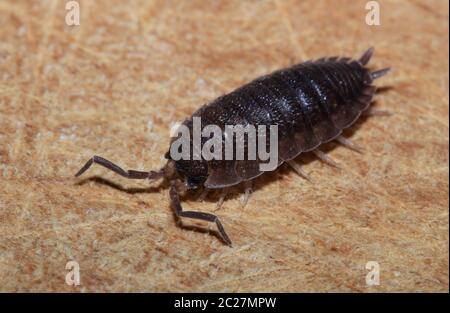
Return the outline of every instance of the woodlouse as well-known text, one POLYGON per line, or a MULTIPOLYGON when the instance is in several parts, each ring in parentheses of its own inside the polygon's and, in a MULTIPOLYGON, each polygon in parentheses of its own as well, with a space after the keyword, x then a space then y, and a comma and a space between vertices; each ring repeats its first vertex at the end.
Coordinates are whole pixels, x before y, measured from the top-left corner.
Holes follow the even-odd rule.
MULTIPOLYGON (((322 144, 337 138, 339 142, 352 148, 357 146, 340 135, 343 129, 350 127, 369 106, 376 89, 372 84, 374 80, 386 74, 389 68, 371 72, 366 66, 373 53, 373 48, 369 48, 358 60, 334 57, 301 63, 256 79, 202 107, 182 124, 192 128, 192 117, 201 117, 205 125, 214 124, 223 127, 228 124, 278 125, 279 139, 278 145, 279 165, 286 161, 301 174, 304 174, 291 160, 303 152, 315 151, 317 156, 326 160, 326 155, 315 149, 322 144)), ((126 178, 135 179, 153 179, 164 178, 171 182, 170 192, 171 204, 177 218, 186 217, 215 223, 224 242, 231 246, 231 242, 217 216, 209 213, 192 211, 183 211, 179 198, 179 188, 190 190, 200 187, 215 189, 228 187, 246 181, 246 201, 251 190, 248 182, 262 173, 258 167, 260 160, 187 160, 174 161, 167 152, 168 162, 161 170, 148 172, 123 169, 106 159, 96 156, 92 157, 75 175, 79 176, 95 162, 126 178)))

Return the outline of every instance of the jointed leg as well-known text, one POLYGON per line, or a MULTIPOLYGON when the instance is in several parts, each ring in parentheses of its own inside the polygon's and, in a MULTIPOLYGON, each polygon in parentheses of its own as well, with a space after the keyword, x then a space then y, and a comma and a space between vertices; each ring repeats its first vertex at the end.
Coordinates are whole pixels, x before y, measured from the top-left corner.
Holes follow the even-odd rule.
POLYGON ((154 179, 162 177, 164 175, 162 170, 156 172, 154 171, 147 172, 143 171, 129 170, 126 171, 117 165, 108 160, 98 156, 94 156, 90 159, 86 163, 75 175, 77 177, 81 175, 94 163, 96 163, 124 177, 131 179, 154 179))
POLYGON ((216 210, 222 209, 221 208, 224 202, 229 190, 227 189, 229 188, 223 188, 221 191, 220 195, 219 200, 216 205, 216 210))
POLYGON ((387 110, 379 109, 372 107, 370 107, 370 108, 362 112, 362 115, 365 116, 391 116, 393 113, 391 111, 387 110))
POLYGON ((290 161, 286 161, 287 164, 295 170, 298 175, 310 182, 311 182, 311 180, 309 176, 303 169, 301 165, 293 160, 288 160, 290 161))
POLYGON ((339 143, 348 148, 358 152, 361 153, 363 153, 364 149, 360 146, 349 139, 341 135, 342 136, 337 137, 336 139, 339 143))
POLYGON ((341 168, 341 166, 335 161, 330 157, 322 151, 318 149, 316 149, 312 151, 318 158, 329 165, 337 168, 341 168))
POLYGON ((177 218, 183 217, 201 220, 217 223, 216 224, 219 232, 222 238, 227 245, 231 246, 232 243, 225 231, 218 217, 212 214, 203 212, 187 211, 182 211, 182 207, 180 202, 178 193, 174 184, 173 183, 170 189, 170 193, 171 205, 177 218))
POLYGON ((242 197, 241 203, 243 208, 245 207, 248 202, 249 199, 252 192, 252 181, 244 181, 245 191, 242 197))
POLYGON ((205 187, 201 192, 198 197, 197 200, 200 201, 204 201, 208 195, 209 191, 209 189, 205 187))

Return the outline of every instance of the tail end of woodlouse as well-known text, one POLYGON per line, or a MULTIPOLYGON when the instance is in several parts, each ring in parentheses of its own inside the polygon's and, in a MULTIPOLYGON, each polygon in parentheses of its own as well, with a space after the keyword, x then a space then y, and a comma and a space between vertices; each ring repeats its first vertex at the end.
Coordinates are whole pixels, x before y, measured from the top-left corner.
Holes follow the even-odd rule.
POLYGON ((386 68, 372 72, 370 73, 370 77, 372 81, 383 76, 387 74, 391 69, 389 66, 388 68, 386 68))
POLYGON ((363 66, 367 64, 371 58, 373 54, 374 50, 374 47, 371 47, 360 57, 359 61, 363 66))

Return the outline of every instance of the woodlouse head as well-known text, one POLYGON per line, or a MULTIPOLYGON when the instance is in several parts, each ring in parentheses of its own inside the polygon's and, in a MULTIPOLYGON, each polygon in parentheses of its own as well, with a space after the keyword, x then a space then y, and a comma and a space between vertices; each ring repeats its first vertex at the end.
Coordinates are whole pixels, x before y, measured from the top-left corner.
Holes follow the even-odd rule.
POLYGON ((168 151, 165 156, 169 160, 168 165, 173 166, 174 170, 179 178, 184 181, 188 189, 196 189, 202 186, 208 177, 208 165, 206 161, 202 160, 179 160, 175 161, 170 158, 170 154, 168 151))

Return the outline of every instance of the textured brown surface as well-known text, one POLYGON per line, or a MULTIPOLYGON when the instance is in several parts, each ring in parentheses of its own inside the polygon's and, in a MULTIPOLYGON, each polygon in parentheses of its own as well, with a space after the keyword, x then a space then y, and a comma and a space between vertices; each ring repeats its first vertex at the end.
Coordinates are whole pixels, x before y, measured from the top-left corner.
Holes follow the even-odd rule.
MULTIPOLYGON (((0 1, 0 273, 0 291, 420 291, 448 291, 449 172, 448 10, 448 1, 381 1, 381 27, 365 25, 365 1, 347 1, 334 8, 332 1, 81 1, 81 27, 66 27, 64 1, 9 1, 0 1), (224 245, 213 235, 177 228, 169 207, 167 190, 149 186, 148 182, 128 181, 96 166, 82 180, 73 179, 73 174, 92 154, 100 154, 130 169, 154 169, 163 165, 162 155, 167 149, 170 124, 191 114, 197 107, 257 76, 301 60, 335 54, 357 56, 372 44, 376 47, 372 67, 393 66, 395 70, 376 84, 389 87, 377 95, 375 106, 396 112, 392 117, 374 117, 357 124, 347 135, 367 149, 363 156, 335 144, 328 145, 329 155, 343 163, 343 170, 332 169, 310 156, 301 156, 315 183, 311 185, 287 168, 257 180, 256 189, 245 211, 240 208, 238 194, 228 200, 218 213, 234 243, 233 249, 224 245), (81 287, 69 287, 64 282, 68 260, 76 260, 81 266, 81 287), (381 285, 367 288, 365 262, 376 260, 381 266, 381 285), (105 180, 89 180, 96 175, 105 180)), ((202 203, 185 198, 184 208, 213 211, 215 196, 202 203)))

